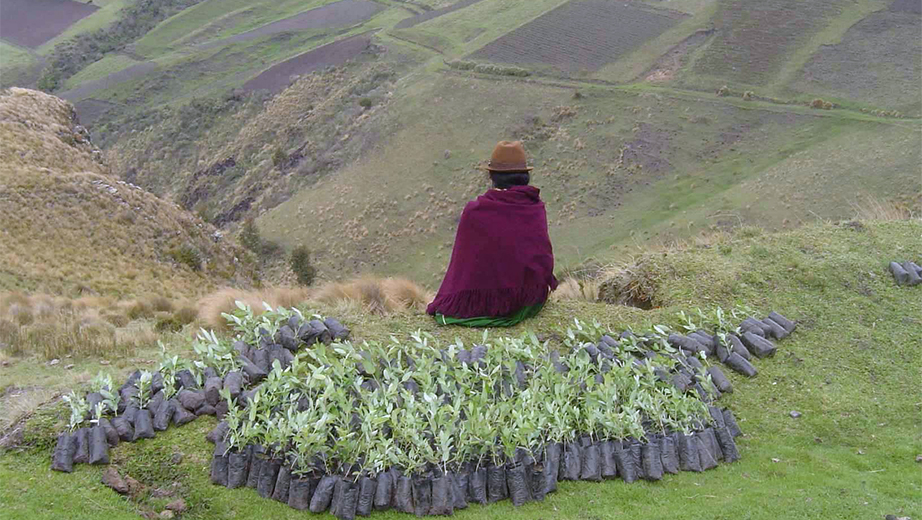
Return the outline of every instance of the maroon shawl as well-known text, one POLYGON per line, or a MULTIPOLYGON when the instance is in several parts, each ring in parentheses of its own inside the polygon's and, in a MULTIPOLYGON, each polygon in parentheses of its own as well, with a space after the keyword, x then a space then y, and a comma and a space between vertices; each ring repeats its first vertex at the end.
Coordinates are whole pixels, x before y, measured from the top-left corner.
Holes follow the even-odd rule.
POLYGON ((449 267, 436 298, 428 307, 427 312, 458 318, 508 316, 523 307, 545 302, 550 291, 557 287, 557 281, 553 274, 554 258, 548 231, 545 207, 539 196, 540 189, 530 186, 517 186, 505 191, 491 190, 467 204, 460 219, 449 267))

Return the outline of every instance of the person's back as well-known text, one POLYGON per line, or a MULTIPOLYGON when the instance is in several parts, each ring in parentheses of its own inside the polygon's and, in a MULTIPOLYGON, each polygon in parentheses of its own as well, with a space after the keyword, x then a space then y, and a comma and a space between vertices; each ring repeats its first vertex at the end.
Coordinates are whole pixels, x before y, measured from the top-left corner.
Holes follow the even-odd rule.
POLYGON ((552 248, 548 234, 545 207, 539 196, 540 190, 529 185, 531 168, 527 166, 523 147, 520 142, 510 143, 505 141, 498 144, 488 167, 494 187, 467 205, 460 220, 450 264, 437 296, 427 309, 440 323, 473 326, 510 326, 538 313, 547 299, 550 290, 556 288, 557 282, 553 275, 554 261, 552 248))

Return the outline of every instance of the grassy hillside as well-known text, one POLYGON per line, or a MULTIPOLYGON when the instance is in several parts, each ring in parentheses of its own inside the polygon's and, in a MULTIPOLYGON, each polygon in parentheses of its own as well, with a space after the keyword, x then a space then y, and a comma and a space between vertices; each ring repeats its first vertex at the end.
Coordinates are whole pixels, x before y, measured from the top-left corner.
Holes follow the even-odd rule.
POLYGON ((486 177, 474 168, 488 157, 495 141, 512 136, 524 140, 534 163, 534 183, 543 190, 558 264, 572 265, 594 258, 606 260, 629 253, 632 246, 663 243, 742 225, 759 225, 779 229, 822 218, 848 218, 870 196, 916 204, 919 131, 910 124, 853 113, 820 111, 707 95, 689 95, 661 89, 589 87, 580 88, 547 82, 504 81, 446 71, 398 90, 388 109, 395 131, 364 157, 261 216, 259 222, 266 235, 290 247, 302 243, 312 248, 325 276, 347 276, 358 270, 410 275, 434 285, 447 264, 457 218, 465 203, 488 188, 486 177))
MULTIPOLYGON (((653 518, 777 518, 779 510, 790 519, 836 518, 856 519, 922 515, 916 498, 922 491, 919 479, 905 477, 917 473, 916 455, 922 452, 918 396, 905 390, 914 385, 922 365, 916 346, 922 341, 919 288, 898 288, 885 269, 890 258, 910 258, 922 230, 919 221, 878 222, 866 221, 846 225, 812 224, 784 234, 752 234, 722 242, 719 247, 695 248, 650 256, 647 260, 658 310, 575 302, 552 302, 538 318, 501 334, 549 333, 574 319, 596 319, 616 330, 659 323, 678 326, 677 312, 747 304, 761 311, 777 309, 800 323, 792 337, 780 343, 776 357, 758 362, 759 376, 750 380, 730 374, 735 390, 720 401, 735 411, 745 435, 737 440, 743 460, 702 474, 683 473, 657 482, 564 483, 542 503, 513 508, 508 502, 456 512, 456 518, 552 518, 556 519, 633 518, 640 512, 653 518), (796 420, 789 416, 793 409, 803 414, 796 420)), ((112 518, 136 518, 139 511, 160 511, 169 499, 155 499, 143 491, 135 501, 122 498, 98 483, 103 468, 79 465, 71 475, 50 472, 49 463, 53 437, 66 421, 66 408, 59 402, 46 407, 25 422, 20 451, 0 453, 0 497, 9 518, 95 518, 101 510, 112 518)), ((118 469, 153 489, 178 483, 177 492, 190 507, 184 518, 229 518, 252 514, 267 518, 302 518, 304 514, 258 497, 252 489, 228 490, 208 483, 208 455, 212 448, 203 438, 215 420, 204 418, 182 428, 172 428, 154 439, 117 447, 111 454, 118 469), (170 463, 173 453, 182 453, 182 463, 170 463)), ((345 308, 326 308, 307 302, 305 308, 338 315, 352 330, 357 341, 402 336, 419 329, 432 332, 442 342, 478 340, 482 331, 436 328, 430 318, 419 314, 374 316, 345 308)), ((59 369, 22 361, 3 368, 6 385, 24 385, 33 380, 52 380, 59 369)), ((89 377, 100 368, 97 362, 80 360, 74 370, 89 377)), ((134 364, 118 361, 118 374, 126 373, 134 364)), ((394 513, 375 513, 377 519, 404 518, 394 513)), ((155 359, 154 353, 138 353, 140 359, 155 359)))
POLYGON ((0 235, 0 289, 67 294, 86 292, 114 295, 131 295, 151 292, 196 294, 223 283, 248 281, 247 269, 235 257, 244 257, 232 240, 220 237, 212 226, 141 189, 113 178, 86 133, 77 126, 76 116, 70 103, 39 92, 15 88, 0 92, 0 196, 4 201, 0 210, 3 231, 0 235))

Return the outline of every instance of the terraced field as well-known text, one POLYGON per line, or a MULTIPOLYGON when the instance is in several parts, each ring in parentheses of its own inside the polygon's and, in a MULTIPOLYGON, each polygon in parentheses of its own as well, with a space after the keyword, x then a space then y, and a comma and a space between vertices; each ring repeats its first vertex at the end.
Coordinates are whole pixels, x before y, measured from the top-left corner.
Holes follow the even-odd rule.
POLYGON ((0 5, 0 33, 3 39, 13 43, 27 47, 35 48, 52 39, 79 20, 94 13, 98 8, 90 3, 83 3, 67 0, 4 0, 0 5))
POLYGON ((569 74, 587 71, 595 71, 625 55, 648 40, 657 36, 686 16, 679 12, 650 8, 640 4, 591 0, 577 0, 566 4, 499 38, 474 53, 469 57, 479 60, 520 65, 548 65, 569 74))
POLYGON ((798 0, 781 0, 761 1, 731 0, 721 4, 713 22, 717 32, 717 36, 693 67, 691 72, 722 82, 757 86, 769 83, 781 69, 788 57, 824 28, 830 20, 840 15, 849 3, 842 0, 833 0, 818 2, 805 2, 798 0))
POLYGON ((425 12, 416 16, 408 18, 396 24, 395 28, 400 29, 409 28, 424 22, 434 19, 443 15, 474 4, 481 0, 461 0, 453 4, 425 12))
POLYGON ((266 90, 274 94, 279 92, 291 84, 291 76, 306 74, 318 69, 342 64, 358 55, 367 48, 371 41, 371 34, 361 34, 328 44, 275 65, 243 85, 243 89, 247 91, 266 90))
MULTIPOLYGON (((922 84, 922 65, 919 58, 922 53, 922 16, 913 12, 890 9, 874 13, 850 28, 840 43, 823 47, 810 59, 802 70, 796 84, 798 90, 819 95, 826 93, 843 98, 865 102, 918 115, 922 106, 919 89, 922 84)), ((918 2, 911 5, 922 5, 918 2)))

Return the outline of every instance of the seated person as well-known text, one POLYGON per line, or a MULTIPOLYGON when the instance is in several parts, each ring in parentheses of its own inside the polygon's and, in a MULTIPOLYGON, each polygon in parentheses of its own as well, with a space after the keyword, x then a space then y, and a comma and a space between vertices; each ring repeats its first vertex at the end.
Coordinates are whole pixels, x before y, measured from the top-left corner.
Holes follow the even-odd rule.
POLYGON ((545 206, 539 197, 540 189, 529 185, 531 168, 527 166, 523 143, 502 141, 495 148, 487 168, 494 187, 466 205, 460 220, 448 270, 436 297, 427 310, 440 324, 476 327, 494 327, 511 326, 537 314, 558 282, 553 274, 554 258, 548 230, 545 206))

